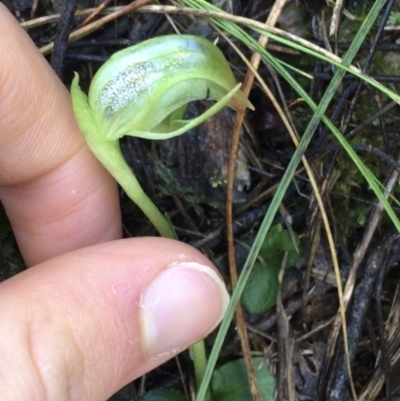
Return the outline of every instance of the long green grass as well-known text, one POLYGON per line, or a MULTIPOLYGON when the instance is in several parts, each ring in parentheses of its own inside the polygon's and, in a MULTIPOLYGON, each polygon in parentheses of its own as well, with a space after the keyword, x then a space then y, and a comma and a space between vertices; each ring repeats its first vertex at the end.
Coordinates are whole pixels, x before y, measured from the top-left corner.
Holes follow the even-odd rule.
MULTIPOLYGON (((260 249, 262 242, 269 230, 288 187, 294 176, 296 170, 320 122, 324 123, 342 146, 374 192, 386 211, 396 229, 400 232, 400 222, 384 194, 382 185, 355 152, 337 128, 325 115, 326 111, 346 72, 354 75, 400 104, 400 97, 388 88, 372 79, 355 68, 351 64, 359 49, 378 17, 381 10, 385 4, 385 0, 376 0, 354 38, 350 47, 341 61, 334 55, 330 56, 325 52, 319 52, 302 44, 270 32, 257 25, 241 20, 247 27, 267 36, 282 44, 335 65, 337 69, 319 104, 315 103, 290 73, 292 68, 274 57, 236 23, 222 18, 209 18, 213 23, 225 32, 239 40, 250 49, 259 53, 264 61, 280 75, 307 104, 314 113, 286 170, 277 189, 257 234, 234 291, 227 311, 216 337, 202 384, 196 397, 196 401, 204 401, 205 396, 225 337, 233 317, 235 308, 240 298, 260 249)), ((182 0, 186 5, 193 8, 224 13, 204 0, 182 0)))

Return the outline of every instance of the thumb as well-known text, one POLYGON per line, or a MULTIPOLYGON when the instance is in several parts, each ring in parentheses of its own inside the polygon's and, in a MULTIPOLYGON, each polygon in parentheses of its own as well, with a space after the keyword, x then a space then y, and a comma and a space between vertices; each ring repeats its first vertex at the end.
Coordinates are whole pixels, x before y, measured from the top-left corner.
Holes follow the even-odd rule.
POLYGON ((0 309, 2 316, 0 320, 0 353, 2 360, 0 367, 0 386, 3 400, 33 400, 104 401, 126 384, 162 363, 209 333, 220 322, 228 302, 228 297, 224 284, 207 258, 191 247, 180 242, 159 238, 137 238, 115 241, 75 251, 40 264, 0 284, 0 309))

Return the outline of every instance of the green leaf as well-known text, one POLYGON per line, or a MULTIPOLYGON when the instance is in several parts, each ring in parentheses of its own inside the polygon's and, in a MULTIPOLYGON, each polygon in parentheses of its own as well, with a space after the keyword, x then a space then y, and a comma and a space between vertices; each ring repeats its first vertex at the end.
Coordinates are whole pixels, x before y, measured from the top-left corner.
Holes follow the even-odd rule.
POLYGON ((256 262, 254 266, 242 295, 241 301, 244 308, 250 313, 263 313, 271 307, 275 305, 279 288, 279 279, 278 281, 279 268, 272 266, 264 266, 262 263, 256 262))
POLYGON ((270 232, 266 236, 261 247, 259 255, 264 259, 265 263, 255 262, 247 283, 242 294, 241 301, 244 308, 250 313, 263 313, 276 304, 277 295, 280 287, 278 278, 279 272, 285 254, 287 251, 287 257, 286 266, 292 266, 298 261, 301 256, 299 249, 299 241, 296 235, 293 239, 288 230, 284 230, 280 223, 271 228, 270 232))
POLYGON ((277 255, 282 255, 281 241, 281 237, 283 229, 282 224, 278 224, 273 226, 270 231, 265 238, 261 247, 259 255, 265 260, 267 260, 276 266, 279 265, 279 261, 276 261, 277 255))
POLYGON ((259 255, 264 259, 265 263, 255 262, 247 283, 242 294, 241 301, 244 308, 251 313, 263 313, 276 304, 277 295, 280 287, 278 277, 281 266, 285 253, 287 253, 286 267, 295 265, 301 256, 299 249, 299 241, 297 235, 292 237, 288 230, 283 229, 282 225, 279 224, 272 227, 270 231, 266 236, 261 247, 259 255))
POLYGON ((159 389, 154 389, 147 392, 144 396, 140 398, 140 401, 187 401, 186 398, 183 393, 177 390, 169 388, 157 388, 159 389))
MULTIPOLYGON (((216 369, 213 375, 211 384, 212 388, 212 397, 213 401, 247 401, 252 399, 244 360, 241 358, 226 364, 216 369)), ((261 397, 263 401, 272 401, 275 389, 275 379, 270 373, 268 363, 260 357, 257 357, 252 360, 260 392, 261 397)))
POLYGON ((280 223, 272 228, 264 240, 259 254, 266 262, 268 266, 271 265, 280 268, 285 252, 287 252, 288 256, 286 266, 292 266, 297 263, 301 256, 301 251, 298 252, 299 246, 299 241, 297 237, 292 238, 288 230, 284 230, 280 223))
POLYGON ((399 25, 400 23, 400 12, 398 11, 391 11, 386 25, 399 25))

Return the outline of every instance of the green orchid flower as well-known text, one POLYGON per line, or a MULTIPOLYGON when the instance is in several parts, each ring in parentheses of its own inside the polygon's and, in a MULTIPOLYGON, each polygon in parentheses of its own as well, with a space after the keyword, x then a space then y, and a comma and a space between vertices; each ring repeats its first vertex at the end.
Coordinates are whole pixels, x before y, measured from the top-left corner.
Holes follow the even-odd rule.
POLYGON ((123 158, 119 145, 119 139, 126 135, 155 140, 167 139, 180 135, 197 126, 226 106, 239 110, 253 107, 241 91, 223 54, 214 44, 202 38, 189 35, 169 35, 148 40, 115 53, 98 71, 93 79, 87 96, 79 87, 79 77, 76 73, 71 86, 71 93, 74 112, 79 126, 91 150, 103 165, 109 171, 131 199, 137 204, 158 230, 162 237, 177 238, 168 220, 164 218, 157 208, 144 192, 136 178, 123 158), (182 120, 188 103, 200 99, 216 100, 215 104, 198 117, 190 120, 182 120))

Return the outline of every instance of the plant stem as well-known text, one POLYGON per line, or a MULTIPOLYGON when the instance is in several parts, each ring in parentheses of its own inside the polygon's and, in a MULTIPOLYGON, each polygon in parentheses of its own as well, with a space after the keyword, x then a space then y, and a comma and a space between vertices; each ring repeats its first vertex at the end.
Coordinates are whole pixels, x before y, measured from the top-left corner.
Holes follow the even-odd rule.
POLYGON ((203 340, 194 344, 191 348, 192 357, 194 366, 195 375, 196 389, 196 393, 200 386, 203 379, 207 364, 206 354, 205 349, 204 341, 203 340))
MULTIPOLYGON (((201 387, 206 370, 207 366, 207 362, 204 339, 192 345, 190 349, 192 357, 194 367, 196 390, 196 395, 201 387)), ((211 395, 209 387, 205 393, 204 400, 207 401, 211 401, 211 395)))
POLYGON ((156 206, 143 190, 140 184, 126 162, 123 156, 117 141, 95 143, 91 143, 90 138, 86 139, 93 152, 98 159, 114 178, 126 193, 131 200, 138 206, 154 226, 162 237, 173 239, 177 239, 176 235, 169 221, 164 217, 156 206))
POLYGON ((123 187, 128 196, 133 200, 146 216, 154 226, 162 237, 173 239, 177 239, 176 235, 170 223, 161 213, 157 207, 147 195, 143 190, 136 178, 132 173, 132 177, 130 177, 130 183, 129 187, 123 187))

